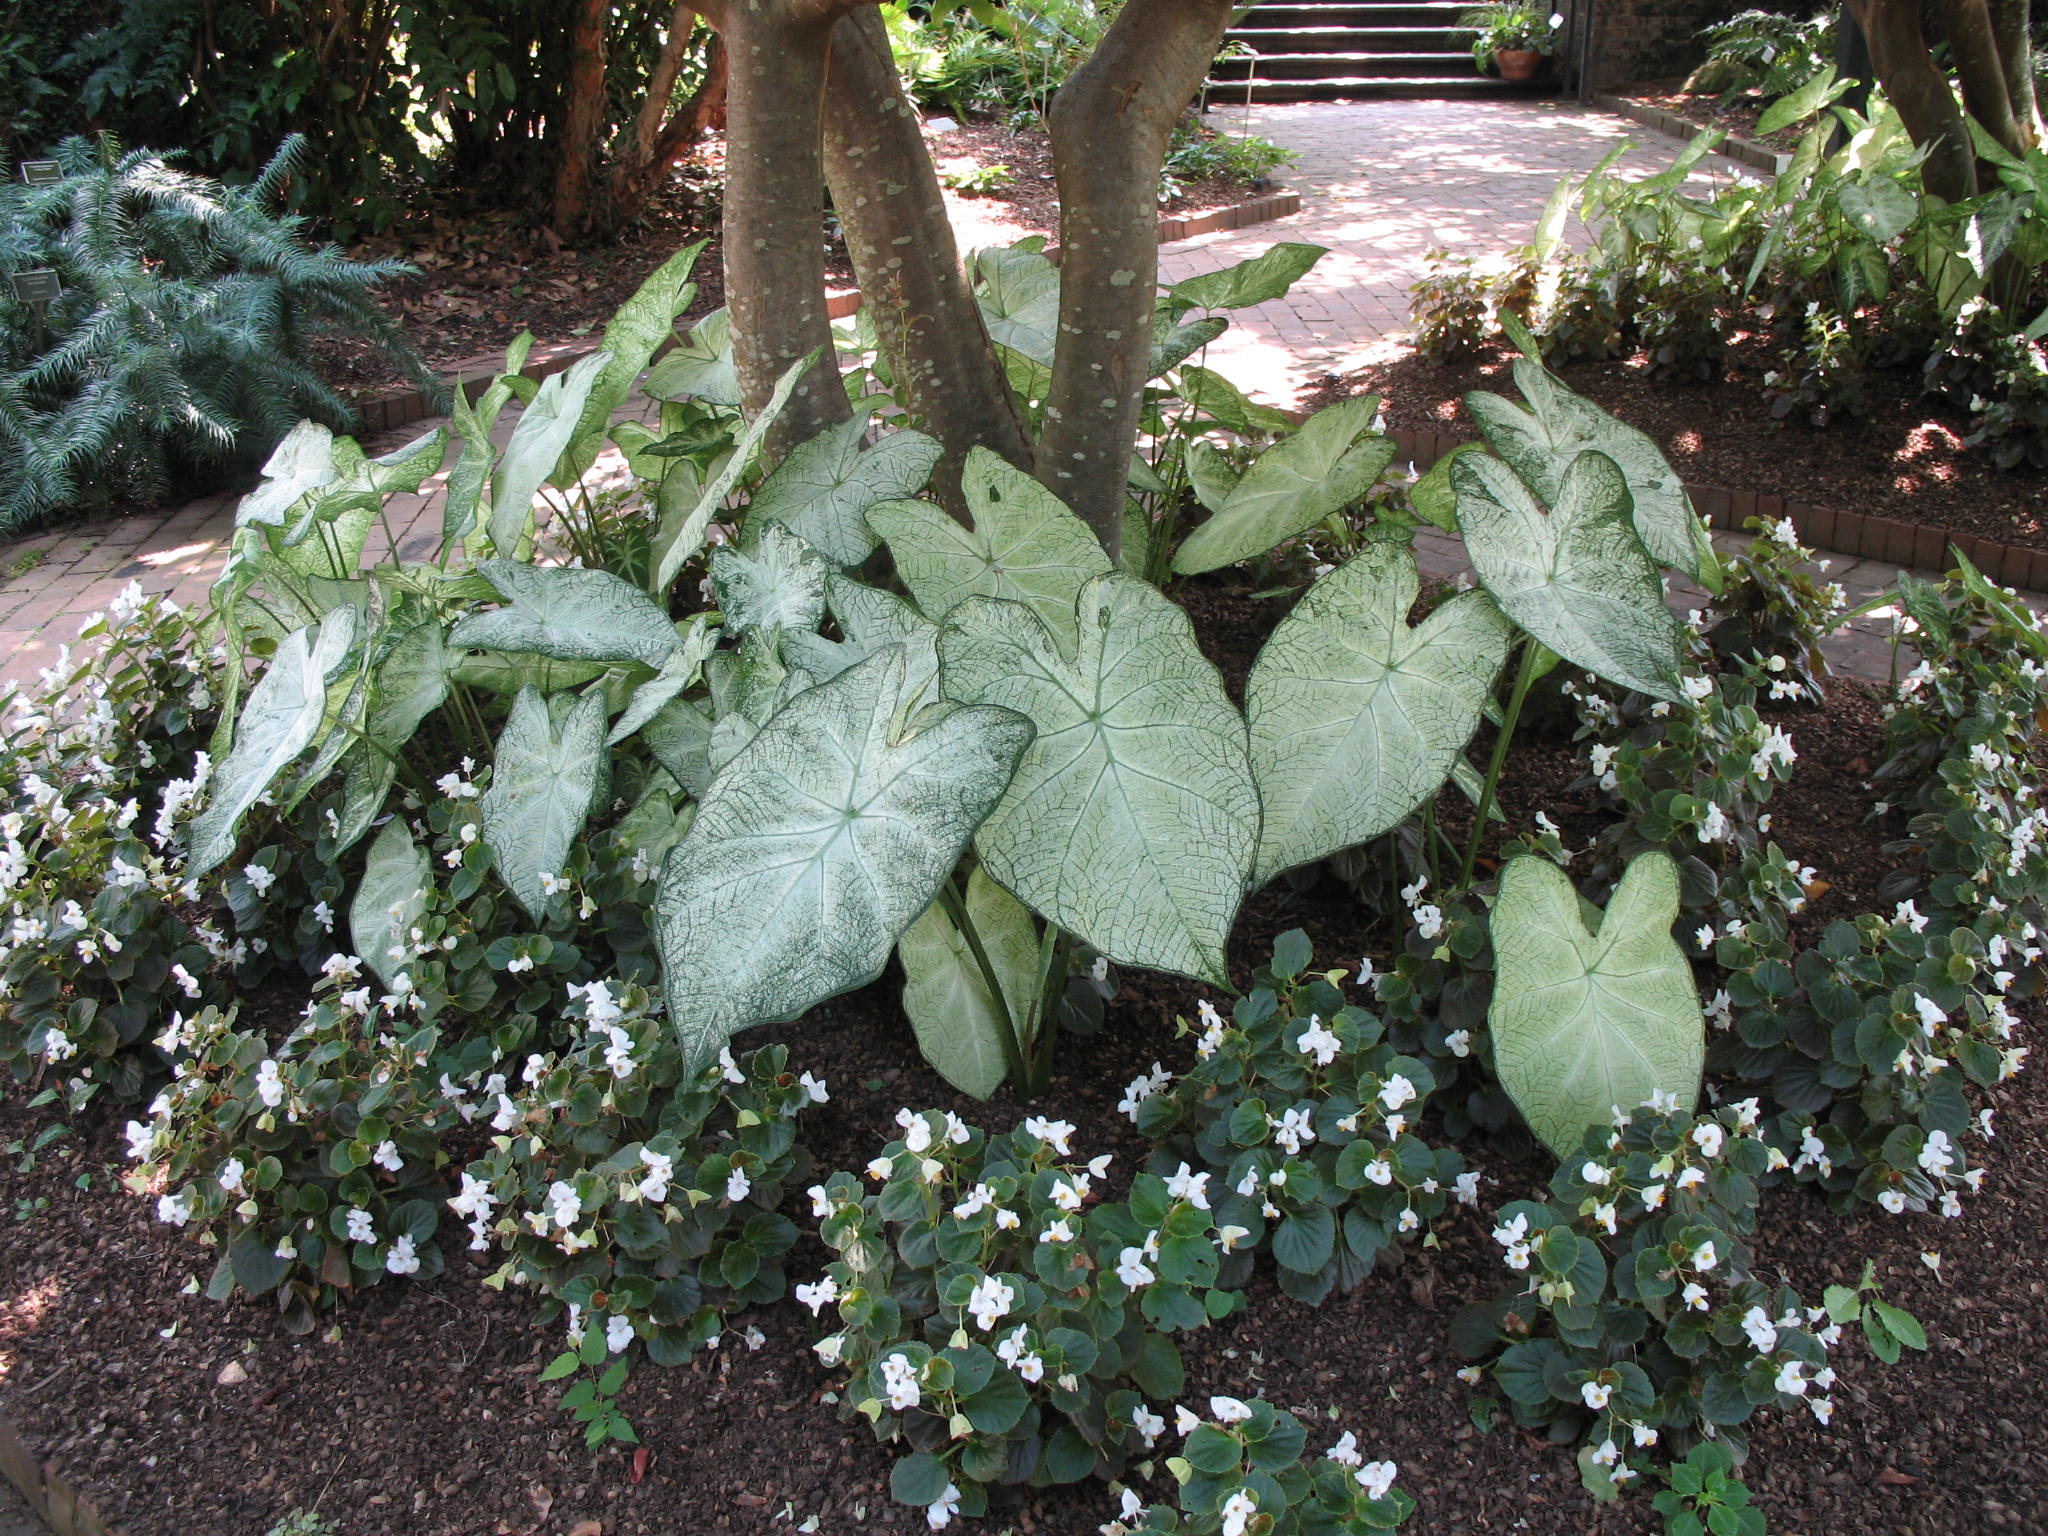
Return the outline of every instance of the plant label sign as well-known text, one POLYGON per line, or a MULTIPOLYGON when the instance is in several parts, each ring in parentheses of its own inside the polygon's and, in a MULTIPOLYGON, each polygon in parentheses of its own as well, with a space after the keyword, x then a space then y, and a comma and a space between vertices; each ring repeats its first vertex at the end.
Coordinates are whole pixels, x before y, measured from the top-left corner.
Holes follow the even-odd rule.
POLYGON ((19 168, 22 181, 31 186, 53 185, 62 181, 63 175, 59 162, 53 159, 34 159, 21 161, 19 168))
POLYGON ((60 297, 62 289, 58 274, 49 267, 23 270, 12 274, 10 280, 14 299, 25 304, 48 304, 60 297))

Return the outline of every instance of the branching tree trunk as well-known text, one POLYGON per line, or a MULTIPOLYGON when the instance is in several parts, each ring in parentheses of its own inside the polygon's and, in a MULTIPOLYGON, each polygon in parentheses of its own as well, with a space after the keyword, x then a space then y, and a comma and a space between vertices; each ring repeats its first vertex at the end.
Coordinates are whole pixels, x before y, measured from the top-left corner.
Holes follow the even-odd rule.
POLYGON ((552 226, 559 235, 572 238, 589 227, 605 122, 606 29, 611 0, 578 0, 570 33, 570 59, 563 92, 563 112, 551 214, 552 226))
POLYGON ((1942 11, 1955 67, 1967 112, 2003 146, 2016 154, 2025 153, 2026 141, 2015 115, 2008 80, 1986 0, 1942 0, 1942 11))
POLYGON ((1990 25, 1997 44, 2013 115, 2028 147, 2039 144, 2044 136, 2037 96, 2030 24, 2030 0, 1989 0, 1990 25))
POLYGON ((1135 444, 1149 361, 1157 276, 1157 186, 1173 129, 1213 59, 1233 9, 1232 0, 1129 0, 1090 59, 1070 76, 1055 97, 1049 117, 1055 173, 1061 199, 1062 284, 1058 341, 1034 472, 1093 527, 1113 558, 1118 554, 1130 456, 1135 444))
POLYGON ((961 259, 947 208, 914 106, 904 95, 880 13, 864 8, 840 20, 833 34, 824 117, 825 171, 862 292, 900 398, 922 427, 946 447, 937 487, 948 499, 967 449, 981 445, 1028 469, 1034 453, 1027 429, 991 344, 961 259))
POLYGON ((696 17, 686 4, 678 4, 679 20, 673 25, 646 98, 636 119, 631 154, 621 154, 611 179, 609 216, 614 220, 633 216, 644 207, 677 161, 710 130, 723 125, 726 107, 727 70, 725 46, 714 35, 708 43, 704 78, 688 102, 669 115, 667 108, 696 17))

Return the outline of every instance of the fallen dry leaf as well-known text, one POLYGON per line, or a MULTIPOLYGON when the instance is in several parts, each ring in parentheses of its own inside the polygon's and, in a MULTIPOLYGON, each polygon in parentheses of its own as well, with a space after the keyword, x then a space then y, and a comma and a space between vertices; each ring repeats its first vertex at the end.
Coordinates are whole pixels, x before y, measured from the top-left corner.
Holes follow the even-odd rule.
POLYGON ((587 1519, 578 1522, 567 1532, 567 1536, 603 1536, 602 1526, 600 1521, 593 1519, 587 1519))
POLYGON ((639 1484, 644 1478, 650 1458, 649 1448, 643 1445, 635 1450, 632 1458, 629 1478, 631 1483, 639 1484))

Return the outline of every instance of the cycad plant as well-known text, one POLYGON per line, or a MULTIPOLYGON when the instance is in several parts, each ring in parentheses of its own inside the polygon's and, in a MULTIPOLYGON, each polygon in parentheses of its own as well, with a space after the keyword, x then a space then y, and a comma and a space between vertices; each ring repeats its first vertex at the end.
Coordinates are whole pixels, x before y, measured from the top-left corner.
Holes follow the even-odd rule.
POLYGON ((309 417, 343 428, 353 417, 348 402, 320 381, 307 358, 307 341, 320 326, 373 339, 424 385, 436 383, 369 296, 376 283, 409 269, 399 262, 355 262, 332 246, 313 247, 302 238, 302 218, 270 212, 307 153, 303 137, 290 137, 254 182, 238 188, 175 170, 157 150, 128 150, 106 135, 65 140, 55 152, 64 178, 49 185, 0 184, 0 277, 43 267, 55 271, 63 291, 40 318, 0 283, 0 535, 60 514, 158 498, 260 463, 300 418, 309 417))

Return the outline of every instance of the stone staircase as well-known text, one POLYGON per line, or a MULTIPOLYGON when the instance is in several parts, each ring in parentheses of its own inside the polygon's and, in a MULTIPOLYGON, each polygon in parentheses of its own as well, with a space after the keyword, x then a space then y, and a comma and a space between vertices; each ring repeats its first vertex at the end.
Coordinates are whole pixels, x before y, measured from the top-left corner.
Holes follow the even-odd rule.
POLYGON ((1469 35, 1461 40, 1454 27, 1469 0, 1261 0, 1225 36, 1254 50, 1254 56, 1219 57, 1205 86, 1210 108, 1244 103, 1405 98, 1455 98, 1555 91, 1554 74, 1520 85, 1477 74, 1469 48, 1469 35))

